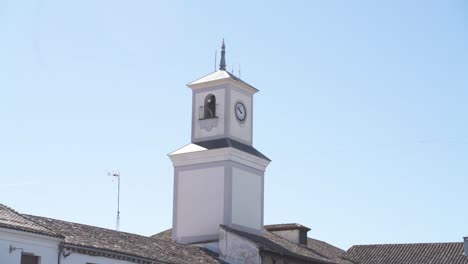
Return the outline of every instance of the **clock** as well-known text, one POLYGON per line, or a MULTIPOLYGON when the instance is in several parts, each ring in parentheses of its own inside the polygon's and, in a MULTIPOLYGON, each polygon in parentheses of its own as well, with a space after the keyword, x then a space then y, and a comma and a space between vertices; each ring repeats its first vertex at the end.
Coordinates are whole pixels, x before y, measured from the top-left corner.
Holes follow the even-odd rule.
POLYGON ((234 109, 236 117, 239 121, 244 121, 246 117, 246 109, 245 105, 241 102, 237 102, 235 105, 234 109))

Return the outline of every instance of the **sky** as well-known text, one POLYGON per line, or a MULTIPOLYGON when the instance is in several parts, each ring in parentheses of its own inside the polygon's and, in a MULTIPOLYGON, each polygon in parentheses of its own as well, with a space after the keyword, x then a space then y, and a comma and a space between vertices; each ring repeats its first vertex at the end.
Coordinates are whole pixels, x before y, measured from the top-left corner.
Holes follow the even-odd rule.
POLYGON ((113 168, 121 172, 121 230, 149 236, 172 227, 173 166, 166 154, 190 143, 191 93, 186 84, 215 70, 215 55, 225 38, 227 69, 260 90, 254 101, 254 146, 272 160, 265 174, 265 224, 297 222, 312 228, 308 235, 345 249, 357 244, 461 241, 468 234, 468 5, 467 1, 243 1, 223 1, 89 0, 71 1, 49 0, 1 0, 0 8, 0 202, 20 212, 115 229, 117 182, 106 174, 113 168))

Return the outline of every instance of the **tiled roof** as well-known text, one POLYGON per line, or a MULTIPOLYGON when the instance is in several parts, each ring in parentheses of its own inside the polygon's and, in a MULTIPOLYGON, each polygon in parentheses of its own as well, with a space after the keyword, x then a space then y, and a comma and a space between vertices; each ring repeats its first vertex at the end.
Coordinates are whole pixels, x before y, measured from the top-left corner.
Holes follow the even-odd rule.
POLYGON ((158 239, 169 240, 173 239, 172 238, 172 229, 168 229, 166 230, 161 232, 153 235, 151 236, 150 237, 158 239))
POLYGON ((72 250, 74 246, 81 247, 87 249, 91 252, 94 250, 104 251, 108 257, 126 255, 128 260, 133 261, 131 257, 142 259, 149 263, 155 262, 156 263, 192 264, 201 263, 225 263, 217 259, 216 255, 207 250, 195 246, 178 244, 169 240, 158 239, 102 228, 36 216, 28 215, 24 216, 46 226, 65 237, 65 247, 69 246, 72 250))
POLYGON ((307 238, 307 247, 317 252, 331 260, 332 260, 337 263, 344 264, 352 264, 352 262, 341 258, 342 255, 345 251, 341 249, 327 243, 323 241, 311 238, 307 238))
POLYGON ((310 263, 335 263, 323 255, 308 248, 294 243, 275 234, 266 231, 263 236, 261 236, 241 231, 224 226, 221 226, 226 230, 233 233, 245 238, 254 243, 262 250, 289 256, 295 258, 304 259, 310 261, 310 263))
POLYGON ((397 244, 375 245, 360 245, 351 247, 342 257, 352 261, 357 264, 468 264, 468 257, 463 254, 463 243, 421 243, 417 244, 397 244))
MULTIPOLYGON (((303 242, 301 237, 301 244, 306 246, 315 252, 317 252, 321 255, 326 257, 331 260, 337 263, 349 264, 350 262, 339 257, 345 252, 341 249, 322 241, 316 239, 308 238, 303 242)), ((285 231, 296 230, 305 233, 304 235, 307 235, 307 232, 311 230, 311 229, 303 225, 296 223, 284 223, 286 224, 281 224, 265 225, 264 228, 269 231, 275 234, 282 236, 275 231, 285 231)))
MULTIPOLYGON (((352 263, 339 257, 344 251, 322 241, 309 238, 307 247, 302 245, 296 244, 273 233, 265 230, 263 237, 226 227, 222 227, 225 229, 249 240, 256 244, 260 248, 264 250, 303 259, 307 259, 313 263, 329 263, 350 264, 352 263)), ((167 230, 151 236, 154 238, 171 240, 171 229, 167 230)))
POLYGON ((39 234, 54 237, 62 237, 58 234, 57 234, 43 226, 28 219, 24 217, 20 214, 14 210, 4 205, 0 204, 0 227, 10 229, 39 234))

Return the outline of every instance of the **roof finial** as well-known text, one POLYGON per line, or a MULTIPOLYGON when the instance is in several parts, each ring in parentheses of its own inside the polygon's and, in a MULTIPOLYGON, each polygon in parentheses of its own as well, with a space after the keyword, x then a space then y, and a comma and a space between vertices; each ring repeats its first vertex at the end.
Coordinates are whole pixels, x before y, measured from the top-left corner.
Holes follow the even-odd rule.
POLYGON ((219 71, 220 70, 226 71, 226 67, 225 52, 225 45, 224 40, 223 38, 222 46, 221 55, 219 71))

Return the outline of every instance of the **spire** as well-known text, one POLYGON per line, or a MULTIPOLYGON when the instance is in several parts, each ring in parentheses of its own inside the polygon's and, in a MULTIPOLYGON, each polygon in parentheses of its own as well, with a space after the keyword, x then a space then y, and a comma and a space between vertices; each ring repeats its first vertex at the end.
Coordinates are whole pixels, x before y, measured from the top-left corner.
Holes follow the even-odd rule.
POLYGON ((223 38, 222 46, 221 55, 219 71, 220 70, 226 71, 226 67, 225 52, 225 45, 224 40, 223 38))

